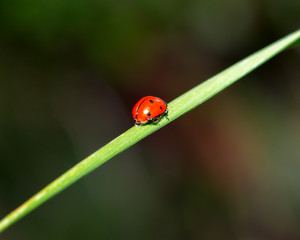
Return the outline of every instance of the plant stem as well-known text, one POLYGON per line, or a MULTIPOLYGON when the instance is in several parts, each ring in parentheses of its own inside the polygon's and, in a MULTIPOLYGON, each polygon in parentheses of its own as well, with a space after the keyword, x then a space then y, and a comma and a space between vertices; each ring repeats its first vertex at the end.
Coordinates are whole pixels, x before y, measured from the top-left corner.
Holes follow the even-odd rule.
POLYGON ((218 93, 233 83, 252 71, 265 62, 290 46, 297 43, 299 44, 300 38, 300 29, 244 59, 185 93, 168 104, 169 113, 168 116, 169 120, 163 118, 158 124, 151 124, 139 127, 133 127, 85 159, 80 162, 55 180, 9 214, 0 221, 0 232, 4 231, 8 227, 35 209, 43 203, 98 167, 113 157, 159 129, 197 106, 218 93))

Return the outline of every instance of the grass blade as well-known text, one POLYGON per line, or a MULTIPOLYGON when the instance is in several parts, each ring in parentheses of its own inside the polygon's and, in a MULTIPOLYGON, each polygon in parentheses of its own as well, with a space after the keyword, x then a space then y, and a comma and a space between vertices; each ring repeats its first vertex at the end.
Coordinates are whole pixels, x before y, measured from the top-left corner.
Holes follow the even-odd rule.
POLYGON ((85 159, 80 162, 55 180, 20 206, 15 210, 10 213, 0 221, 0 233, 49 199, 60 192, 79 179, 95 169, 113 157, 162 127, 194 108, 255 69, 276 55, 289 47, 300 43, 300 30, 299 30, 281 39, 244 59, 235 64, 218 74, 185 93, 168 104, 169 113, 168 116, 169 120, 163 119, 157 124, 152 124, 139 127, 133 127, 85 159))

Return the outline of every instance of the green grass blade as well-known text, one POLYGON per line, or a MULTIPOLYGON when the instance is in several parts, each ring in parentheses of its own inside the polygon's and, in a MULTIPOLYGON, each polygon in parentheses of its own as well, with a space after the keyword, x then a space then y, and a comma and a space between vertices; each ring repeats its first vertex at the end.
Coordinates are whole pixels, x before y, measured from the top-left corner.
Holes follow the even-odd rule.
POLYGON ((95 169, 113 157, 162 127, 194 108, 244 76, 274 56, 293 45, 299 44, 300 40, 300 29, 244 59, 185 93, 168 104, 169 113, 168 116, 169 120, 163 119, 157 124, 152 124, 139 127, 134 126, 118 137, 79 163, 59 177, 0 221, 0 233, 15 222, 29 213, 43 203, 51 198, 82 177, 95 169))

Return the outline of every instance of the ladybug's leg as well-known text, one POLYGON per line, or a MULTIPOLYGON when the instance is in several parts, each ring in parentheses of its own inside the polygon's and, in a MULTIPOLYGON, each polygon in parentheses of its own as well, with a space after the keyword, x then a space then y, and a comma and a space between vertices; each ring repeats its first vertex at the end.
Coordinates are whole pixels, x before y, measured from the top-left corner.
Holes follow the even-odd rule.
POLYGON ((161 118, 161 115, 158 115, 158 116, 152 119, 153 123, 158 123, 161 118))
POLYGON ((147 120, 152 120, 153 123, 157 123, 161 120, 160 119, 164 117, 168 120, 169 120, 168 116, 167 118, 168 110, 167 108, 166 111, 163 113, 155 117, 150 119, 150 118, 147 120))
POLYGON ((134 124, 135 126, 139 126, 143 125, 143 123, 139 121, 138 122, 135 118, 134 120, 134 124))
POLYGON ((151 118, 145 118, 150 122, 151 120, 152 123, 156 123, 161 119, 161 115, 158 115, 158 116, 151 118))
POLYGON ((154 124, 159 122, 161 119, 162 118, 164 117, 169 120, 168 116, 167 118, 168 110, 167 108, 165 111, 165 112, 153 118, 147 118, 146 117, 147 121, 152 121, 153 124, 154 122, 154 124))
POLYGON ((163 116, 161 113, 160 115, 159 115, 152 119, 153 123, 158 123, 161 119, 163 116))
POLYGON ((169 120, 168 116, 167 118, 168 110, 167 108, 164 113, 164 117, 168 120, 169 120))
POLYGON ((155 118, 147 118, 145 119, 149 122, 154 121, 155 118))

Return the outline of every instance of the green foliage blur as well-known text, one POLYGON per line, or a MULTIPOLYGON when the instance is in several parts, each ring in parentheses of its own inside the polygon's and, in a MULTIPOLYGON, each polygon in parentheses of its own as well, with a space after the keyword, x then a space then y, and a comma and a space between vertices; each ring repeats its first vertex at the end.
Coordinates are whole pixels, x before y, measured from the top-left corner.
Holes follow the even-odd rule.
MULTIPOLYGON (((226 0, 185 0, 140 1, 76 0, 0 0, 0 219, 75 164, 132 126, 131 109, 140 98, 147 95, 159 96, 168 102, 201 82, 281 37, 299 28, 300 18, 300 0, 226 0)), ((28 239, 32 240, 155 239, 190 240, 300 239, 300 80, 300 50, 296 48, 281 54, 231 87, 108 162, 33 212, 4 232, 0 238, 7 240, 28 239)))

